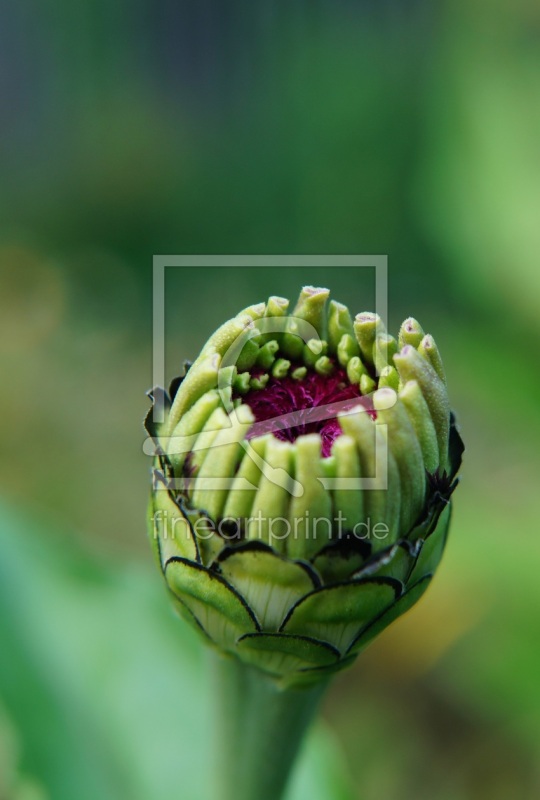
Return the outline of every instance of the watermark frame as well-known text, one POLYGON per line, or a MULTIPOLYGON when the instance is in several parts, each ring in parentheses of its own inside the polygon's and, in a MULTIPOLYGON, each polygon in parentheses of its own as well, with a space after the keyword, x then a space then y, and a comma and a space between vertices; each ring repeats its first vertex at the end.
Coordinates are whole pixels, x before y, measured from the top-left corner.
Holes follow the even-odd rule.
MULTIPOLYGON (((165 386, 165 355, 166 305, 165 301, 166 283, 166 270, 173 268, 244 268, 248 269, 267 268, 354 268, 373 269, 375 273, 375 311, 384 324, 388 316, 388 256, 383 254, 323 255, 177 255, 153 255, 153 309, 152 374, 154 387, 165 386)), ((383 447, 377 447, 376 455, 375 476, 352 480, 342 478, 338 479, 320 479, 326 489, 338 488, 330 485, 339 482, 339 488, 359 489, 358 480, 364 489, 387 488, 387 450, 383 439, 383 447), (350 482, 350 486, 340 485, 344 482, 350 482)), ((159 425, 165 421, 165 398, 159 393, 155 399, 152 412, 152 422, 159 425)))

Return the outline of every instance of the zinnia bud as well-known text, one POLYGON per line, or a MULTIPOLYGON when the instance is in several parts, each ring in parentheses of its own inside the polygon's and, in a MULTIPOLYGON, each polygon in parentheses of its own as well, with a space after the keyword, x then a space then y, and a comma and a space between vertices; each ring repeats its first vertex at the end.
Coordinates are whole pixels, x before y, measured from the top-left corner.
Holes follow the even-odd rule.
POLYGON ((327 308, 328 290, 305 287, 291 314, 286 300, 278 297, 247 309, 218 329, 182 378, 174 381, 166 401, 166 420, 158 426, 146 418, 155 460, 149 527, 156 558, 180 613, 218 648, 290 685, 306 684, 345 666, 383 629, 413 605, 425 591, 442 556, 448 530, 450 503, 463 448, 450 411, 444 372, 436 343, 413 318, 405 321, 396 340, 386 332, 379 316, 364 312, 352 319, 345 305, 332 301, 327 308))

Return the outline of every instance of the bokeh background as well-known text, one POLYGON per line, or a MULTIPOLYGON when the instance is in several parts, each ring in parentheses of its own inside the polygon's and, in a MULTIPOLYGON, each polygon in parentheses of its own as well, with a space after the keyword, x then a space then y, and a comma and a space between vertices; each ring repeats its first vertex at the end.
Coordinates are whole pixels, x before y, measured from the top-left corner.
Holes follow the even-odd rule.
MULTIPOLYGON (((212 738, 207 665, 197 639, 173 617, 145 541, 144 520, 149 475, 141 425, 151 381, 152 254, 164 253, 386 253, 389 257, 391 327, 412 313, 439 341, 467 450, 449 546, 437 577, 422 602, 374 643, 354 668, 336 680, 295 778, 289 800, 527 800, 540 795, 540 538, 538 534, 540 274, 540 8, 534 0, 259 0, 249 3, 214 0, 20 0, 0 3, 1 184, 0 205, 1 520, 0 525, 0 797, 4 800, 163 800, 212 800, 206 783, 212 738)), ((167 283, 167 375, 171 378, 225 316, 274 292, 294 297, 302 283, 322 284, 358 312, 373 304, 373 280, 357 270, 177 270, 167 283)))

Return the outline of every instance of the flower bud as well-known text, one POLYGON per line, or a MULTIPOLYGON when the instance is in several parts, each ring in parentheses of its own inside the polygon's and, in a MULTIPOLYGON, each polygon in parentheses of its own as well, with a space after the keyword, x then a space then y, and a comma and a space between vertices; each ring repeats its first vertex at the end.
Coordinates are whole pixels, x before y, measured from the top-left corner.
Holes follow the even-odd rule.
MULTIPOLYGON (((451 415, 442 361, 434 341, 412 317, 404 322, 397 341, 387 333, 378 315, 363 312, 353 319, 345 305, 328 300, 328 290, 305 287, 292 313, 286 300, 276 297, 247 309, 218 329, 182 378, 172 383, 164 425, 153 425, 151 412, 146 424, 153 443, 154 476, 148 526, 156 558, 179 612, 218 649, 262 670, 285 685, 309 684, 347 665, 384 628, 414 604, 424 592, 441 557, 447 536, 450 504, 463 447, 451 415)), ((163 391, 153 391, 162 405, 163 391)))

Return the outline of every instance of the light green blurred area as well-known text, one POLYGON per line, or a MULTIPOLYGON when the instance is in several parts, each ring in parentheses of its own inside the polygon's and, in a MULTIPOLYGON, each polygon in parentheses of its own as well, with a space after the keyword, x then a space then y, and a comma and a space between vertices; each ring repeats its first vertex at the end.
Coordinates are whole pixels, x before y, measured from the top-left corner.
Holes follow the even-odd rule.
MULTIPOLYGON (((446 557, 427 595, 336 681, 323 709, 327 725, 316 732, 304 754, 289 800, 499 800, 536 798, 540 792, 540 541, 538 534, 540 281, 540 16, 530 0, 448 0, 434 8, 423 3, 267 2, 223 13, 217 2, 76 4, 24 2, 0 9, 9 90, 6 94, 0 211, 1 526, 0 541, 0 797, 7 800, 212 799, 208 783, 212 730, 206 659, 198 641, 172 614, 145 541, 144 520, 149 478, 141 425, 152 380, 152 254, 164 253, 388 253, 390 328, 412 313, 438 341, 467 450, 446 557)), ((374 307, 374 281, 367 270, 171 270, 166 284, 166 370, 170 380, 224 318, 272 293, 294 297, 303 283, 326 285, 355 312, 374 307)))

